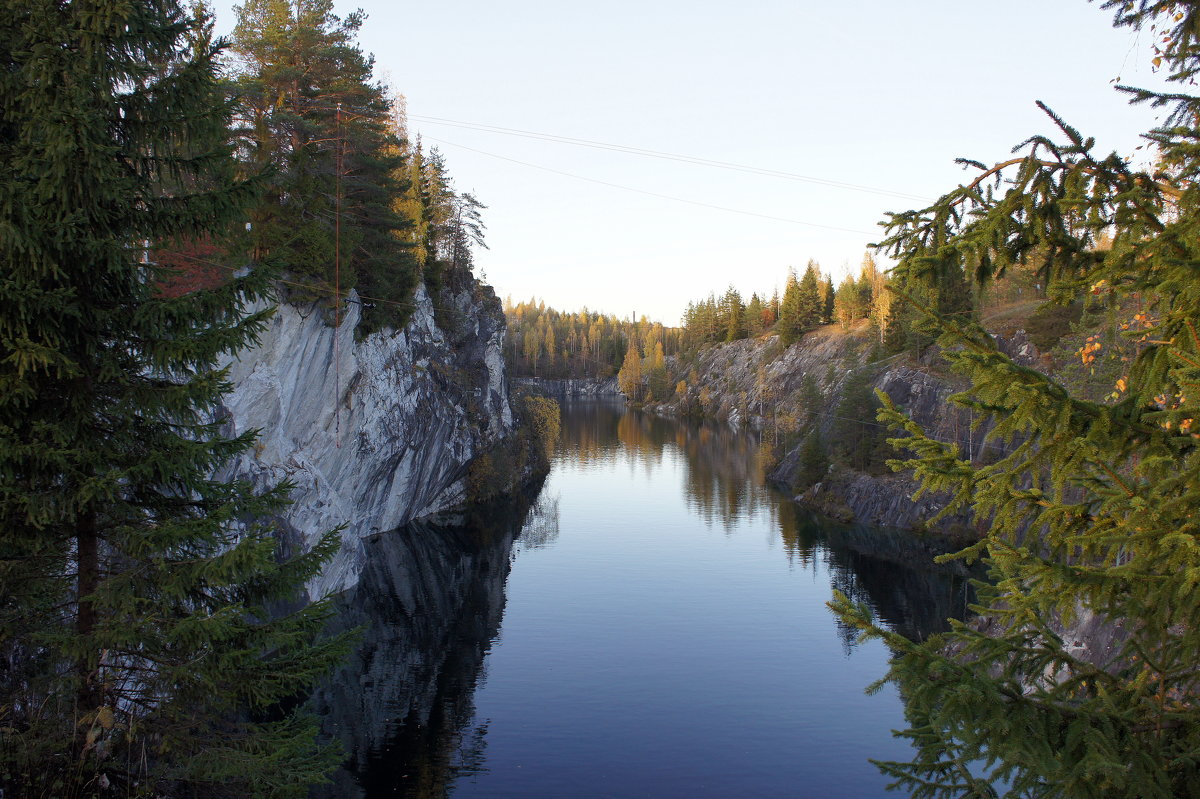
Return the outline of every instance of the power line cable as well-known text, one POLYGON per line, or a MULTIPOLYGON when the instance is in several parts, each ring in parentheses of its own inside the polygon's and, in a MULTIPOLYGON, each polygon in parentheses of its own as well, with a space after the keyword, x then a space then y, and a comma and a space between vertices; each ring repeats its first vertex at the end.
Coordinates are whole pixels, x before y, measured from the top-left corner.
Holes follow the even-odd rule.
POLYGON ((928 198, 914 194, 772 169, 618 144, 538 132, 444 118, 410 114, 407 118, 425 123, 573 145, 637 155, 796 181, 806 182, 829 187, 919 201, 927 204, 928 198))
POLYGON ((584 181, 644 195, 731 213, 817 228, 872 236, 873 232, 780 217, 705 203, 649 191, 588 177, 547 167, 492 153, 434 137, 426 137, 433 141, 524 166, 584 181))

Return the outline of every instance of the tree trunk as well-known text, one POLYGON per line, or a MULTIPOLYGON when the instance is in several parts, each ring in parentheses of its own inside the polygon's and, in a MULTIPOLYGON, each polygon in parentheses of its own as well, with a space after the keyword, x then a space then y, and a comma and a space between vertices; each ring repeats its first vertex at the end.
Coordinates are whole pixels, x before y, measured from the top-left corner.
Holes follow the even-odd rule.
MULTIPOLYGON (((81 640, 90 637, 95 630, 97 618, 94 602, 89 598, 99 587, 99 549, 95 510, 88 509, 82 514, 77 527, 77 591, 78 603, 76 619, 76 632, 81 640)), ((94 678, 95 667, 89 652, 80 655, 76 665, 79 681, 77 697, 80 711, 85 712, 99 705, 98 686, 94 678)))

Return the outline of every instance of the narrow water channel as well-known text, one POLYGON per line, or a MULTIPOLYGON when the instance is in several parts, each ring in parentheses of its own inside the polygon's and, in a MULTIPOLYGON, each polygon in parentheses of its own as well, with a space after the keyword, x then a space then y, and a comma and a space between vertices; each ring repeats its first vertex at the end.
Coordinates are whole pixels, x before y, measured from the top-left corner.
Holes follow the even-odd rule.
POLYGON ((563 434, 550 475, 536 498, 415 525, 372 538, 361 583, 343 598, 343 624, 365 626, 363 641, 351 663, 315 697, 327 731, 345 742, 349 760, 322 796, 407 797, 884 797, 885 780, 867 760, 907 758, 908 746, 889 735, 904 723, 901 701, 889 687, 869 698, 862 689, 884 673, 888 653, 881 643, 858 644, 825 607, 834 586, 869 604, 890 627, 911 636, 924 636, 964 609, 963 581, 925 568, 903 535, 821 523, 764 484, 757 441, 722 426, 678 423, 595 402, 563 405, 563 434))

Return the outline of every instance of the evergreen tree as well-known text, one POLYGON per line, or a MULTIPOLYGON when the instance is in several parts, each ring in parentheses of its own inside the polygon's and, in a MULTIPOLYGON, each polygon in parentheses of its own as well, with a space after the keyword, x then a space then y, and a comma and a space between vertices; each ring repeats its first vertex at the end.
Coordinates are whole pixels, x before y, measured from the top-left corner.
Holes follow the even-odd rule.
POLYGON ((821 481, 829 468, 829 460, 825 445, 818 430, 813 429, 805 437, 799 453, 798 469, 793 489, 799 491, 803 491, 821 481))
MULTIPOLYGON (((248 0, 240 7, 232 45, 243 66, 236 84, 243 127, 254 140, 253 163, 273 165, 276 174, 272 188, 251 212, 251 244, 261 257, 267 256, 299 276, 347 291, 356 285, 364 295, 389 300, 407 300, 421 275, 408 230, 413 221, 400 215, 408 189, 407 144, 397 137, 398 128, 382 88, 373 81, 373 63, 354 42, 365 16, 359 10, 342 19, 333 14, 332 0, 248 0)), ((404 323, 406 303, 385 302, 368 305, 363 318, 368 329, 404 323)), ((326 292, 292 288, 294 299, 327 298, 326 292)), ((438 221, 431 213, 421 220, 426 231, 438 221)))
POLYGON ((814 375, 810 372, 806 372, 803 377, 800 390, 799 406, 802 416, 803 427, 814 428, 821 414, 825 409, 825 402, 823 393, 814 375))
POLYGON ((884 442, 881 428, 875 417, 880 404, 873 392, 872 383, 873 377, 867 368, 859 368, 848 375, 841 389, 841 398, 837 406, 831 436, 835 450, 851 468, 866 472, 874 465, 882 465, 881 453, 884 442))
POLYGON ((745 338, 747 334, 746 325, 746 311, 739 292, 731 285, 724 296, 724 304, 726 313, 724 341, 730 342, 745 338))
POLYGON ((805 331, 821 324, 824 311, 824 304, 821 298, 819 283, 820 279, 819 267, 814 260, 810 260, 798 285, 797 304, 797 315, 799 330, 805 331))
POLYGON ((761 335, 765 330, 763 314, 764 314, 764 307, 762 301, 757 293, 753 293, 746 307, 746 321, 747 335, 755 338, 761 335))
POLYGON ((825 324, 834 321, 834 309, 837 293, 833 285, 831 276, 823 274, 819 276, 818 285, 819 306, 820 310, 819 317, 819 324, 825 324))
POLYGON ((779 305, 778 318, 776 325, 776 330, 785 346, 794 343, 804 331, 799 281, 793 267, 789 272, 782 300, 779 305))
POLYGON ((721 329, 717 304, 715 296, 710 294, 707 300, 702 301, 694 306, 692 315, 685 322, 688 328, 692 342, 697 345, 719 342, 724 331, 721 329))
MULTIPOLYGON (((917 644, 870 624, 867 611, 837 597, 838 610, 898 653, 887 676, 905 697, 916 756, 912 762, 880 764, 899 786, 919 797, 1038 796, 1157 799, 1200 795, 1200 627, 1200 546, 1200 444, 1200 198, 1193 183, 1200 168, 1200 99, 1130 89, 1134 99, 1172 108, 1163 126, 1147 134, 1162 154, 1155 173, 1134 171, 1119 155, 1097 156, 1093 143, 1052 113, 1058 134, 1030 138, 1022 155, 989 168, 972 161, 980 175, 925 209, 893 215, 887 246, 907 287, 922 282, 936 290, 958 281, 965 270, 986 282, 1031 257, 1059 303, 1087 295, 1121 317, 1137 354, 1104 402, 1088 401, 1051 377, 1013 362, 970 316, 922 303, 921 312, 935 322, 946 357, 971 385, 954 400, 993 424, 988 437, 1008 441, 1007 455, 987 466, 972 464, 888 407, 882 416, 905 429, 909 461, 926 488, 950 492, 946 513, 967 507, 988 524, 985 538, 960 556, 983 558, 992 573, 989 585, 979 585, 980 622, 956 625, 951 633, 917 644), (1085 620, 1114 632, 1110 651, 1090 654, 1072 631, 1085 620), (1111 233, 1111 247, 1096 246, 1111 233)), ((1160 64, 1172 80, 1188 85, 1200 71, 1199 4, 1110 1, 1117 26, 1156 26, 1160 64)))
POLYGON ((270 312, 245 310, 267 292, 266 276, 257 270, 207 290, 172 297, 158 290, 167 271, 146 259, 147 248, 223 230, 258 191, 255 183, 235 182, 227 138, 228 110, 216 79, 218 54, 204 20, 187 16, 175 2, 6 3, 0 21, 2 116, 0 202, 5 232, 0 238, 0 592, 0 729, 0 785, 7 796, 302 795, 332 762, 314 754, 315 723, 275 708, 324 673, 340 655, 342 643, 310 644, 329 610, 323 602, 279 616, 337 545, 332 533, 311 553, 281 559, 271 527, 258 521, 281 508, 287 486, 256 495, 247 484, 214 481, 212 473, 251 444, 251 436, 225 437, 215 413, 227 384, 218 360, 254 339, 270 312))

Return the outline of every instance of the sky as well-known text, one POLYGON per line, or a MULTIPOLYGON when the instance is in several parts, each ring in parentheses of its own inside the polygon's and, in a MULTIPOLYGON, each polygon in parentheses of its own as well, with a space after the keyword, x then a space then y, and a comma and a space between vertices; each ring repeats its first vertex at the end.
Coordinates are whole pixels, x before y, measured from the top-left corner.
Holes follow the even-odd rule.
MULTIPOLYGON (((406 99, 411 134, 442 150, 458 191, 472 191, 485 206, 488 249, 476 253, 476 274, 516 302, 535 297, 562 311, 588 309, 678 324, 687 304, 734 286, 746 297, 782 289, 788 270, 814 260, 836 281, 858 268, 887 213, 923 206, 972 176, 953 162, 959 156, 994 164, 1030 135, 1057 133, 1034 101, 1042 100, 1085 135, 1096 136, 1098 151, 1146 159, 1139 135, 1154 125, 1155 110, 1129 106, 1113 84, 1160 85, 1150 65, 1152 33, 1112 29, 1110 14, 1083 0, 952 0, 824 2, 805 0, 612 0, 603 4, 542 0, 336 1, 339 15, 360 7, 368 14, 358 42, 375 57, 376 77, 406 99)), ((235 21, 232 2, 216 2, 217 31, 228 34, 235 21)))

